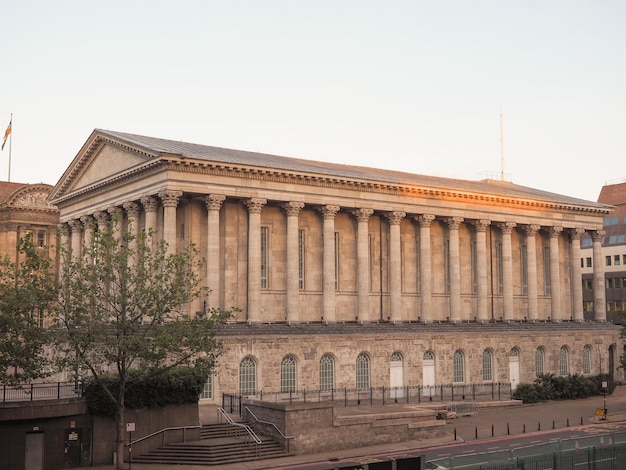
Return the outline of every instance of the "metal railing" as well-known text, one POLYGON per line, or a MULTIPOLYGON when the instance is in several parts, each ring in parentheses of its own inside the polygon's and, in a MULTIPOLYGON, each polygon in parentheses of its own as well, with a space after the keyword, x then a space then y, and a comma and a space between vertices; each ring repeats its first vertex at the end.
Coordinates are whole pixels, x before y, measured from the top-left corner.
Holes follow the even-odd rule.
POLYGON ((245 395, 223 394, 222 399, 222 405, 232 413, 238 412, 242 416, 242 409, 241 398, 249 398, 269 402, 294 403, 327 402, 340 403, 346 406, 403 403, 416 403, 439 402, 444 403, 470 400, 474 402, 511 400, 513 391, 510 382, 501 383, 496 382, 483 384, 444 384, 433 386, 373 387, 362 389, 302 390, 296 390, 287 392, 259 391, 245 395))
POLYGON ((289 444, 291 440, 295 439, 295 436, 287 436, 272 422, 258 419, 258 418, 246 405, 245 409, 247 414, 248 414, 258 423, 268 426, 272 427, 281 437, 283 441, 283 448, 286 449, 287 453, 290 453, 290 444, 289 444))
POLYGON ((258 446, 262 444, 262 440, 261 440, 250 426, 246 424, 233 421, 227 412, 222 408, 218 408, 217 412, 218 414, 218 421, 221 422, 221 418, 224 418, 229 425, 234 427, 239 430, 245 431, 248 438, 253 440, 257 445, 257 453, 258 451, 258 446))
POLYGON ((196 424, 198 425, 193 425, 173 427, 164 428, 147 435, 131 441, 130 443, 125 443, 126 447, 132 447, 133 445, 159 435, 160 433, 162 436, 161 446, 165 446, 165 433, 168 431, 183 431, 183 441, 181 442, 186 442, 186 431, 189 429, 197 429, 202 427, 202 424, 196 424))
POLYGON ((56 400, 65 398, 80 397, 83 395, 83 382, 70 382, 42 383, 35 383, 16 385, 10 385, 4 384, 0 390, 0 400, 2 403, 47 400, 56 400))

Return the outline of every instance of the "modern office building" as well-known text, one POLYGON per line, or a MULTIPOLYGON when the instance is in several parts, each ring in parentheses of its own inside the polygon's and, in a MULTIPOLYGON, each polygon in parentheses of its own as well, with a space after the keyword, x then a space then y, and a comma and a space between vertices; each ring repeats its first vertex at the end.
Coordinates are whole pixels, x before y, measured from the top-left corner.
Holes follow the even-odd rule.
POLYGON ((585 234, 581 239, 581 266, 583 278, 583 290, 584 314, 586 319, 593 319, 598 306, 595 302, 594 291, 601 290, 605 292, 605 305, 600 307, 606 309, 608 321, 622 324, 622 315, 626 310, 626 182, 622 181, 616 183, 608 184, 603 187, 598 198, 599 203, 614 207, 613 211, 605 216, 602 231, 598 232, 595 239, 589 234, 585 234), (594 273, 599 270, 594 269, 594 265, 601 265, 605 274, 603 278, 594 279, 594 273), (594 241, 601 246, 601 250, 593 250, 594 241))
MULTIPOLYGON (((206 307, 237 308, 235 316, 219 332, 225 348, 217 370, 207 386, 206 398, 219 398, 221 393, 254 394, 259 391, 354 389, 505 382, 513 384, 532 381, 538 373, 579 374, 615 373, 623 346, 618 326, 606 321, 604 290, 595 290, 593 318, 584 319, 580 239, 587 234, 598 241, 613 207, 497 180, 467 181, 269 155, 95 129, 53 189, 49 201, 60 209, 62 241, 76 250, 110 214, 122 214, 132 231, 154 229, 175 251, 193 242, 207 259, 203 276, 212 293, 187 307, 192 314, 203 314, 206 307)), ((605 277, 605 267, 603 263, 591 266, 594 283, 605 277)), ((600 256, 600 243, 593 242, 593 257, 600 256)))

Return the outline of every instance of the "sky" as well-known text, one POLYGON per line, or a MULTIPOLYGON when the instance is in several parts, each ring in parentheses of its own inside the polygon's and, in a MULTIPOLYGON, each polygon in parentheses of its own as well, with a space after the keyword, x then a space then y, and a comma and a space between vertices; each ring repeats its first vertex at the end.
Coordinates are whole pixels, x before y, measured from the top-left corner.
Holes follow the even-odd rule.
POLYGON ((596 202, 603 185, 626 180, 626 0, 221 0, 145 0, 72 1, 20 0, 3 4, 0 31, 0 134, 12 118, 12 133, 0 155, 0 180, 55 185, 95 128, 278 155, 461 179, 503 178, 521 185, 596 202))

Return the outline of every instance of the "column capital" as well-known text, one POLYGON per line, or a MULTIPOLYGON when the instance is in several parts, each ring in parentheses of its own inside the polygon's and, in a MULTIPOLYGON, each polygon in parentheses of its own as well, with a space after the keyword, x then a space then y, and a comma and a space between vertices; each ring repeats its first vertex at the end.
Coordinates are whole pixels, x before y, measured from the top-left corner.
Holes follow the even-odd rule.
POLYGON ((156 198, 153 196, 145 196, 140 199, 140 201, 143 206, 145 211, 148 212, 156 212, 158 206, 158 202, 156 198))
POLYGON ((392 211, 394 212, 385 213, 385 217, 389 220, 390 225, 399 225, 404 217, 406 216, 406 213, 402 211, 392 211))
POLYGON ((367 222, 374 212, 373 209, 368 209, 360 208, 352 211, 352 213, 358 221, 365 222, 367 222))
POLYGON ((414 219, 423 227, 430 227, 431 223, 435 220, 435 215, 431 214, 422 214, 420 215, 414 216, 414 219))
POLYGON ((443 220, 448 224, 450 230, 458 230, 461 224, 464 220, 464 218, 460 217, 448 217, 443 220))
POLYGON ((320 208, 320 210, 322 214, 324 219, 333 219, 339 211, 340 210, 340 206, 336 205, 325 205, 320 208))
POLYGON ((511 234, 513 229, 517 226, 517 224, 513 222, 503 222, 505 223, 501 223, 497 224, 498 228, 501 230, 502 234, 510 235, 511 234))
POLYGON ((534 224, 529 224, 527 225, 523 225, 522 228, 528 237, 529 236, 533 236, 537 234, 537 232, 541 229, 540 225, 534 224))
POLYGON ((98 211, 93 214, 93 215, 99 227, 103 227, 108 223, 109 217, 109 213, 105 211, 98 211))
POLYGON ((247 206, 249 213, 260 213, 265 205, 267 204, 267 199, 259 198, 252 198, 245 201, 244 204, 247 206))
POLYGON ((60 235, 68 235, 68 232, 70 228, 68 223, 66 222, 64 223, 58 223, 57 226, 57 230, 60 235))
POLYGON ((79 231, 82 229, 82 224, 80 220, 78 219, 72 219, 68 221, 67 222, 72 232, 79 231))
POLYGON ((180 198, 183 194, 183 192, 178 190, 171 190, 167 189, 159 192, 158 195, 161 200, 164 207, 176 207, 178 204, 180 198))
POLYGON ((126 212, 128 217, 132 218, 136 218, 139 216, 140 212, 141 209, 139 204, 135 202, 127 202, 123 204, 123 207, 126 212))
POLYGON ((110 215, 112 220, 115 220, 119 223, 123 215, 123 211, 120 207, 114 206, 107 208, 107 211, 110 215))
POLYGON ((563 231, 563 227, 556 226, 552 226, 547 228, 547 230, 551 238, 555 238, 559 236, 563 231))
POLYGON ((288 216, 298 216, 303 208, 304 208, 304 204, 305 203, 301 202, 290 201, 283 204, 283 208, 288 216))
POLYGON ((93 228, 94 223, 95 225, 95 220, 93 216, 90 215, 80 216, 80 220, 83 225, 86 229, 91 228, 93 228))
POLYGON ((222 205, 226 198, 226 195, 210 194, 204 197, 204 201, 208 210, 220 210, 222 205))
POLYGON ((591 236, 593 241, 596 242, 600 242, 602 241, 602 237, 604 237, 605 233, 605 231, 603 230, 593 230, 589 232, 591 236))
POLYGON ((479 219, 471 221, 471 224, 474 225, 476 232, 486 232, 486 229, 491 225, 491 221, 488 219, 479 219))
POLYGON ((587 231, 583 228, 575 228, 569 230, 569 234, 570 238, 572 241, 576 241, 580 240, 581 236, 587 231))

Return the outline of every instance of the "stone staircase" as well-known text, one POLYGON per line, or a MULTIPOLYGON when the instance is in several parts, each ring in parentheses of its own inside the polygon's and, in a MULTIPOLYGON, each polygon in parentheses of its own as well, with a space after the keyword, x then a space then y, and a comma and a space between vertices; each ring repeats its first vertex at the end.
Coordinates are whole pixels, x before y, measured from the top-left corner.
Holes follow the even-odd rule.
POLYGON ((133 456, 133 462, 151 464, 219 465, 287 456, 287 452, 277 443, 268 437, 260 436, 261 443, 257 444, 245 434, 226 423, 204 425, 200 430, 201 440, 192 442, 169 444, 139 456, 133 456))

